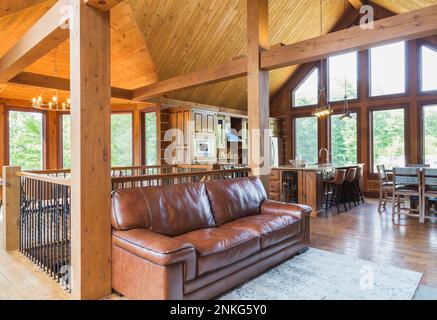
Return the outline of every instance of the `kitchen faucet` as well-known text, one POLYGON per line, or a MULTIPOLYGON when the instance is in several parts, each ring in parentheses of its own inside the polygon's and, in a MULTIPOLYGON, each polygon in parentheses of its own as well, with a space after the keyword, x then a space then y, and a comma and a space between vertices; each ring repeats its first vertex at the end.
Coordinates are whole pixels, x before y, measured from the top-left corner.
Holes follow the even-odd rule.
POLYGON ((319 161, 320 161, 323 150, 324 151, 326 152, 326 164, 329 163, 329 150, 326 148, 321 148, 319 151, 319 161))

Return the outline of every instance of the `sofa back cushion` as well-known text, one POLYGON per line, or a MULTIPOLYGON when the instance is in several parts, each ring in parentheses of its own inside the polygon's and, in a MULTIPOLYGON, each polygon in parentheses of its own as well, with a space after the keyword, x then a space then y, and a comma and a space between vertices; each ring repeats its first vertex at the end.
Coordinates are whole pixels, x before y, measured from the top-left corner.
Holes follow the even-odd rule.
POLYGON ((214 227, 215 225, 208 198, 206 191, 205 185, 201 183, 193 183, 170 186, 137 188, 118 190, 113 193, 112 225, 115 229, 122 230, 126 230, 140 228, 145 228, 153 232, 169 236, 175 236, 199 229, 214 227))
POLYGON ((249 177, 230 180, 212 181, 206 183, 206 187, 212 210, 214 215, 215 221, 218 226, 245 216, 260 214, 261 203, 266 200, 267 196, 261 181, 256 177, 249 177))

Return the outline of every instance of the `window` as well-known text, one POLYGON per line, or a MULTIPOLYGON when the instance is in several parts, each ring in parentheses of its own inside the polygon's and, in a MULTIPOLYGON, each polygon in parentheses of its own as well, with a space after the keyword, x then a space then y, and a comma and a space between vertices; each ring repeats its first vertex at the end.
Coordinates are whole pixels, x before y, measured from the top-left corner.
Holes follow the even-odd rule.
POLYGON ((356 51, 331 57, 328 60, 329 80, 329 101, 339 101, 344 99, 345 93, 348 99, 357 99, 358 97, 357 83, 358 83, 357 73, 358 64, 356 51))
POLYGON ((385 165, 388 170, 396 166, 405 166, 405 113, 403 108, 401 109, 397 109, 374 111, 372 113, 373 163, 374 172, 376 172, 376 165, 385 165))
POLYGON ((370 92, 371 96, 379 96, 395 94, 405 93, 405 47, 405 42, 399 42, 370 49, 370 68, 371 72, 370 77, 371 81, 370 86, 370 92))
POLYGON ((351 113, 352 119, 341 119, 341 115, 331 115, 331 144, 332 162, 338 164, 342 164, 357 163, 357 116, 355 113, 351 113))
POLYGON ((423 157, 426 164, 431 164, 432 167, 437 167, 437 105, 433 105, 431 106, 425 106, 423 114, 423 153, 424 153, 423 157))
POLYGON ((43 169, 43 114, 32 112, 9 111, 9 162, 11 166, 20 166, 24 170, 39 170, 43 169))
POLYGON ((145 113, 145 145, 146 165, 157 165, 157 118, 155 112, 145 113))
POLYGON ((132 125, 132 113, 118 113, 116 114, 112 114, 111 121, 111 160, 112 166, 132 166, 133 162, 133 158, 132 125))
POLYGON ((301 84, 294 90, 293 95, 293 106, 296 107, 308 106, 313 105, 317 105, 318 101, 319 72, 317 68, 315 68, 301 84))
POLYGON ((422 46, 421 49, 421 87, 422 91, 428 91, 437 90, 437 76, 436 72, 437 68, 437 50, 426 46, 422 46))
POLYGON ((300 159, 304 160, 308 164, 313 164, 318 162, 318 122, 316 117, 304 117, 300 118, 295 118, 295 159, 300 159))
POLYGON ((71 168, 71 119, 70 115, 66 114, 63 114, 62 117, 62 160, 63 168, 71 168))

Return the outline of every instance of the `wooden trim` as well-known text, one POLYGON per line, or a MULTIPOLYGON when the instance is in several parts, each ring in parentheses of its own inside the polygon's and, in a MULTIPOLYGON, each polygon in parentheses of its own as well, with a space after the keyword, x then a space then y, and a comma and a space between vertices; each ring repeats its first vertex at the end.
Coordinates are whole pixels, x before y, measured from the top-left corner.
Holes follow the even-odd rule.
POLYGON ((404 40, 410 40, 433 35, 437 33, 437 5, 390 17, 374 22, 374 29, 363 29, 358 26, 335 32, 316 38, 299 42, 291 45, 276 47, 262 53, 261 62, 261 68, 269 70, 324 59, 333 54, 357 50, 364 50, 377 45, 404 40))
MULTIPOLYGON (((5 155, 6 149, 5 151, 6 143, 5 145, 6 135, 6 130, 5 126, 6 118, 6 109, 5 105, 0 103, 0 169, 1 167, 2 169, 5 164, 5 155)), ((0 170, 1 174, 3 174, 2 170, 0 170)))
POLYGON ((58 0, 58 2, 34 25, 26 33, 0 60, 0 82, 7 82, 23 70, 48 53, 68 39, 68 28, 64 25, 69 17, 65 13, 62 8, 70 4, 70 0, 58 0))

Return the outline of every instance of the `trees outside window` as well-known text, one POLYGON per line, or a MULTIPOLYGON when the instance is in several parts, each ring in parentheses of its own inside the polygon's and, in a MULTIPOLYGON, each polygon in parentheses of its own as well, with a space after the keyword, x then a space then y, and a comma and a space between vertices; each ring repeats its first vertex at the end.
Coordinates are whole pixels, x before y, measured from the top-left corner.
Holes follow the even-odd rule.
POLYGON ((157 165, 158 161, 157 152, 157 116, 155 112, 145 113, 145 139, 146 161, 146 165, 157 165))
POLYGON ((427 46, 421 46, 421 87, 422 91, 432 91, 437 90, 437 49, 432 48, 427 46))
POLYGON ((71 119, 70 115, 66 114, 62 114, 62 152, 63 168, 71 168, 71 119))
POLYGON ((318 68, 315 68, 301 84, 294 90, 293 95, 293 107, 300 107, 314 105, 318 105, 318 99, 319 75, 318 68))
POLYGON ((348 99, 358 99, 358 91, 357 87, 358 81, 358 65, 357 52, 349 53, 338 55, 328 58, 328 72, 329 76, 328 81, 329 93, 329 99, 331 102, 344 100, 345 92, 348 99))
POLYGON ((437 167, 437 105, 432 105, 428 106, 424 106, 423 111, 423 144, 424 160, 426 164, 431 164, 432 167, 437 167))
POLYGON ((355 113, 351 113, 352 119, 341 119, 341 115, 331 115, 331 144, 332 162, 336 164, 353 164, 357 163, 357 116, 355 113))
POLYGON ((111 121, 111 162, 113 167, 126 166, 132 166, 133 162, 133 158, 132 123, 132 113, 118 113, 112 114, 111 121))
POLYGON ((318 162, 318 121, 316 117, 303 117, 301 118, 295 118, 294 122, 295 126, 295 158, 304 160, 308 164, 313 164, 318 162))
POLYGON ((373 151, 373 172, 377 172, 376 167, 378 165, 384 165, 390 169, 396 166, 405 166, 405 113, 403 108, 396 109, 375 111, 372 112, 372 137, 373 143, 372 147, 373 151))
POLYGON ((39 113, 31 112, 9 111, 9 160, 11 166, 21 166, 23 170, 39 170, 43 169, 43 114, 39 113))
POLYGON ((405 56, 406 47, 405 42, 399 42, 397 43, 381 46, 370 49, 370 96, 381 96, 405 93, 406 88, 405 75, 406 75, 405 56))

